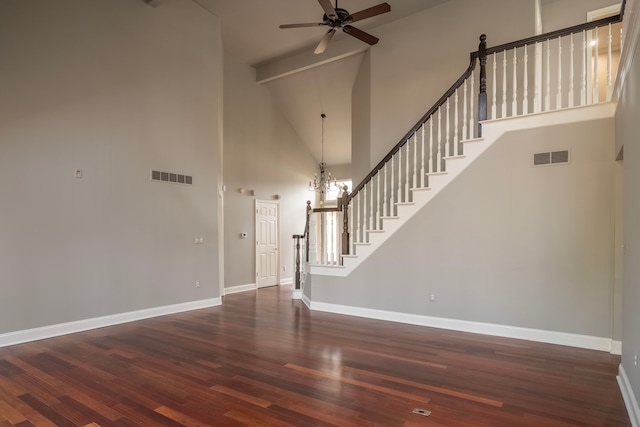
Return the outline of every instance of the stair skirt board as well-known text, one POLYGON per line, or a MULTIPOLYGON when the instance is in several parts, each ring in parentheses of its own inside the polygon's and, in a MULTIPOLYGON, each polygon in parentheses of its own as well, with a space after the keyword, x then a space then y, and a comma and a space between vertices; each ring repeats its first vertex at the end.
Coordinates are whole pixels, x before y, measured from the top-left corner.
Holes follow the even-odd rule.
POLYGON ((313 310, 345 315, 402 323, 412 325, 422 326, 502 337, 526 340, 593 350, 603 351, 611 353, 615 346, 613 340, 609 338, 599 337, 517 327, 510 326, 419 315, 341 305, 311 301, 309 307, 313 310))
POLYGON ((0 334, 0 348, 13 345, 75 333, 105 327, 172 314, 218 306, 222 304, 221 298, 214 298, 146 309, 76 321, 41 327, 25 330, 0 334))

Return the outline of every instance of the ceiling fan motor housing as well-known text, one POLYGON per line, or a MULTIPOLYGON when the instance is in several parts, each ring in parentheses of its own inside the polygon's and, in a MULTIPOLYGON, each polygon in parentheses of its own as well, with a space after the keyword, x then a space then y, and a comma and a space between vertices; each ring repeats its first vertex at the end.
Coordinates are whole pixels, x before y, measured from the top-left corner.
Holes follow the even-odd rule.
POLYGON ((347 10, 340 8, 335 9, 337 16, 337 18, 333 20, 326 14, 324 14, 323 19, 325 24, 333 28, 341 28, 344 24, 348 24, 351 20, 351 16, 347 10))

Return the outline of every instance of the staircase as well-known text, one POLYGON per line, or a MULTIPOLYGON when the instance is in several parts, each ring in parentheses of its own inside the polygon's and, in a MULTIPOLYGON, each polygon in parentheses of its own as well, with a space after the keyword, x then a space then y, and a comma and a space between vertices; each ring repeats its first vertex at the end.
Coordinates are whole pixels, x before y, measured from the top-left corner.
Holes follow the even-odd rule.
MULTIPOLYGON (((316 233, 317 225, 326 222, 327 209, 315 210, 308 208, 308 224, 304 242, 301 246, 311 275, 347 276, 428 203, 507 132, 516 129, 525 129, 591 120, 614 116, 614 105, 610 102, 617 66, 613 58, 622 43, 612 35, 619 34, 621 15, 487 49, 485 35, 481 36, 479 50, 470 54, 469 68, 352 192, 343 196, 339 211, 344 228, 331 235, 316 233), (327 255, 336 248, 344 248, 339 257, 327 255), (477 80, 479 89, 478 95, 474 87, 477 80)), ((296 280, 296 290, 303 285, 296 280)))

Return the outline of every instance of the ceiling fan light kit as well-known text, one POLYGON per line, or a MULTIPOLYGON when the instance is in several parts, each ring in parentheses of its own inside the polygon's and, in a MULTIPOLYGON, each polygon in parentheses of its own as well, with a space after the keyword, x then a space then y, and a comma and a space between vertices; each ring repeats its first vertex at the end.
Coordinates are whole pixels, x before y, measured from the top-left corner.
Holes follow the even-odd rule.
POLYGON ((389 4, 385 2, 369 8, 351 14, 346 10, 338 7, 337 0, 334 8, 330 0, 317 0, 324 11, 323 21, 316 23, 310 23, 288 24, 280 25, 280 29, 326 26, 330 27, 320 41, 314 52, 315 54, 319 54, 323 53, 336 31, 340 28, 347 34, 360 40, 370 45, 374 45, 380 40, 376 37, 350 25, 354 22, 389 12, 391 8, 389 4))

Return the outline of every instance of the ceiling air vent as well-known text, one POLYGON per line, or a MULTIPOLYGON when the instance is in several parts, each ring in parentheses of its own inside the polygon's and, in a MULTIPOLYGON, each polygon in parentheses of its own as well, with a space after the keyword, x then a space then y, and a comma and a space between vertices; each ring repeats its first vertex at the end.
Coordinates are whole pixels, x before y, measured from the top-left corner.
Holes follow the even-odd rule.
POLYGON ((533 154, 533 166, 544 166, 558 164, 565 164, 569 163, 569 150, 561 150, 557 151, 536 153, 533 154))
POLYGON ((181 174, 152 170, 151 173, 151 179, 155 181, 180 184, 193 185, 193 180, 192 176, 181 174))

